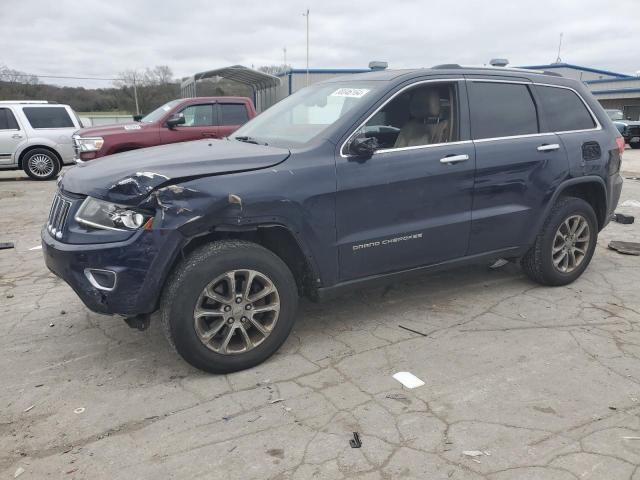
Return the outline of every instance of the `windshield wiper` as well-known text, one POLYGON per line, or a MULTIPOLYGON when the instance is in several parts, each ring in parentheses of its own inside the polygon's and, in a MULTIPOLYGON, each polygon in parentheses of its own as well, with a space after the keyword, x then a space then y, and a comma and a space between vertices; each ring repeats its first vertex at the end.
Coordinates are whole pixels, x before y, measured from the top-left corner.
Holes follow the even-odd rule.
POLYGON ((234 139, 240 141, 247 143, 250 143, 258 145, 269 145, 265 142, 260 142, 254 138, 249 136, 235 136, 234 139))

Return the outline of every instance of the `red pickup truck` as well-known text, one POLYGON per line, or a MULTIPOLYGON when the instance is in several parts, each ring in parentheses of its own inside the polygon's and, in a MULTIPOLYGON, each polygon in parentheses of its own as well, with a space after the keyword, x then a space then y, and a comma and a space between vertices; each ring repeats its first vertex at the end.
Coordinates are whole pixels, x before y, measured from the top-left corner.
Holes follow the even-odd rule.
POLYGON ((170 101, 142 118, 139 122, 99 126, 81 129, 73 135, 73 140, 76 162, 82 162, 112 154, 152 146, 206 138, 220 138, 228 136, 250 119, 257 115, 251 99, 244 97, 197 97, 170 101))

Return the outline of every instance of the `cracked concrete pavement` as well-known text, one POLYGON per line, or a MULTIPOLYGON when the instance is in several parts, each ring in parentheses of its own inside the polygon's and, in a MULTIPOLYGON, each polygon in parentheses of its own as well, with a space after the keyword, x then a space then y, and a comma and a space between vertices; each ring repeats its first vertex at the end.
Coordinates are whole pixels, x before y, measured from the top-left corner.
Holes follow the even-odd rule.
MULTIPOLYGON (((430 275, 388 288, 366 290, 319 305, 303 301, 293 335, 273 358, 254 369, 225 376, 207 375, 188 366, 170 349, 156 322, 145 333, 132 330, 119 319, 88 312, 70 288, 47 271, 36 247, 55 184, 29 181, 22 173, 0 172, 1 241, 15 241, 16 249, 0 251, 0 385, 0 478, 12 478, 18 468, 24 469, 21 479, 205 478, 212 479, 471 479, 503 480, 640 479, 640 257, 624 256, 605 248, 611 239, 640 241, 640 225, 610 224, 601 234, 594 260, 584 276, 568 287, 546 288, 529 282, 513 264, 494 271, 482 267, 466 268, 430 275), (399 371, 410 371, 426 383, 409 391, 390 376, 399 371), (359 432, 363 448, 353 450, 348 443, 353 431, 359 432), (428 335, 423 336, 398 328, 398 324, 428 335), (474 457, 462 454, 471 449, 483 453, 474 457)), ((622 200, 640 200, 640 180, 626 180, 622 200)), ((626 151, 623 169, 640 162, 640 152, 626 151)), ((618 210, 640 217, 640 207, 628 206, 618 210)), ((640 176, 639 169, 624 176, 640 176)))

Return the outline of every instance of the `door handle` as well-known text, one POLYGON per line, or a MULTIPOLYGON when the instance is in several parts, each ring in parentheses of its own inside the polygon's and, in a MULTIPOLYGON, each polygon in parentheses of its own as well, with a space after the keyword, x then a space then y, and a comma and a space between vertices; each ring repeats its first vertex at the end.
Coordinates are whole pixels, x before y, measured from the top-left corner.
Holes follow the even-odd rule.
POLYGON ((12 137, 14 139, 19 139, 24 137, 20 134, 13 134, 12 137))
POLYGON ((537 147, 537 150, 541 152, 554 151, 559 150, 560 148, 559 144, 544 144, 537 147))
POLYGON ((440 159, 440 163, 445 164, 454 164, 459 162, 463 162, 469 160, 469 156, 467 154, 464 154, 460 155, 452 155, 446 156, 440 159))

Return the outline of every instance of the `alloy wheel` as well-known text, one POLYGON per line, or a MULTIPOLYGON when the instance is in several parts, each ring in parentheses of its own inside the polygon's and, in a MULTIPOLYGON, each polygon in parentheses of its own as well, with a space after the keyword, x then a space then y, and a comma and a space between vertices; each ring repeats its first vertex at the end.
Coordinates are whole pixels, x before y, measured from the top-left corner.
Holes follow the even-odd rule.
POLYGON ((556 232, 552 246, 552 258, 555 268, 562 273, 571 273, 584 261, 591 241, 591 233, 589 224, 586 218, 581 215, 572 215, 562 222, 556 232))
POLYGON ((208 348, 219 354, 228 355, 245 353, 253 349, 265 341, 274 329, 280 313, 280 300, 277 288, 267 276, 255 270, 231 270, 219 276, 207 285, 199 296, 194 312, 194 327, 199 340, 208 348))
POLYGON ((55 168, 55 163, 54 159, 50 156, 41 153, 37 153, 29 158, 28 163, 29 170, 37 177, 46 177, 52 174, 55 168))

